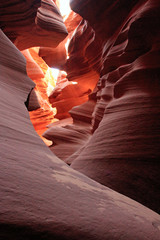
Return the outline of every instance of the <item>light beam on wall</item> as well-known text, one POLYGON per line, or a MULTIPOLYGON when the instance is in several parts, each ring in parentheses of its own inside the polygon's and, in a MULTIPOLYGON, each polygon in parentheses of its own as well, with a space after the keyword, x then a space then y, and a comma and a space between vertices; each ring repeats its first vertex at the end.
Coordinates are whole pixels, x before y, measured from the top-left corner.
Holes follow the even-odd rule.
POLYGON ((64 17, 64 21, 66 19, 71 11, 70 4, 69 5, 69 0, 59 0, 60 11, 62 16, 64 17))

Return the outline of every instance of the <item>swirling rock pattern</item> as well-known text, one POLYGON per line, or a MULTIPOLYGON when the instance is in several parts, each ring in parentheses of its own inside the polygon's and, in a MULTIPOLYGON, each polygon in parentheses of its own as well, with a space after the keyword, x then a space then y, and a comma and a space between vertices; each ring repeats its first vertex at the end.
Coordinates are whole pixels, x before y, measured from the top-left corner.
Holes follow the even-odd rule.
POLYGON ((68 81, 65 74, 63 73, 62 73, 59 82, 58 80, 55 88, 54 88, 49 97, 49 100, 53 108, 56 107, 57 109, 57 113, 55 116, 56 118, 61 119, 68 117, 70 117, 69 110, 71 110, 74 106, 79 105, 87 101, 88 100, 88 96, 91 91, 92 90, 88 89, 89 85, 85 86, 77 83, 77 82, 68 81))
POLYGON ((100 43, 101 41, 96 38, 94 30, 90 27, 87 21, 81 21, 81 22, 76 29, 69 43, 68 49, 68 53, 69 57, 65 65, 64 64, 64 69, 67 73, 66 78, 61 77, 61 81, 58 82, 56 87, 50 95, 49 97, 52 107, 57 107, 57 112, 56 117, 60 119, 70 116, 68 112, 76 105, 80 105, 88 100, 88 95, 92 92, 95 87, 100 75, 101 61, 102 48, 100 43))
POLYGON ((93 89, 95 86, 98 80, 96 75, 100 76, 99 75, 99 72, 101 68, 101 56, 102 52, 101 41, 99 38, 97 38, 94 31, 90 26, 87 21, 83 20, 82 20, 72 37, 69 43, 68 50, 69 59, 68 59, 65 67, 67 74, 68 79, 72 81, 83 82, 83 85, 88 84, 93 89), (86 81, 86 80, 88 74, 88 81, 86 81), (91 75, 92 72, 92 77, 91 75), (85 80, 82 79, 84 78, 85 80))
POLYGON ((55 48, 52 48, 40 47, 39 54, 40 57, 42 57, 49 67, 57 68, 63 70, 64 70, 66 62, 67 62, 67 53, 68 55, 67 45, 71 38, 73 34, 73 32, 79 24, 82 19, 80 16, 72 11, 71 12, 68 17, 64 22, 68 32, 68 36, 55 48))
POLYGON ((13 239, 19 240, 26 239, 60 239, 65 240, 73 239, 77 240, 84 239, 102 240, 103 239, 126 240, 130 239, 135 240, 139 239, 144 240, 159 240, 160 236, 160 216, 138 203, 99 184, 94 181, 70 168, 56 157, 49 150, 35 132, 29 118, 29 115, 24 103, 30 91, 34 87, 34 83, 26 76, 25 61, 22 55, 1 31, 0 33, 0 56, 1 80, 0 109, 4 116, 0 120, 1 161, 0 162, 0 194, 1 198, 0 203, 0 238, 8 240, 13 239))
POLYGON ((80 148, 81 150, 91 136, 91 125, 92 113, 95 105, 95 101, 92 100, 94 99, 91 99, 85 103, 78 106, 73 107, 71 111, 69 111, 71 118, 67 118, 54 123, 49 125, 49 129, 45 132, 44 131, 43 137, 49 140, 53 143, 50 147, 50 150, 54 153, 62 160, 66 162, 66 163, 70 165, 75 158, 75 154, 79 154, 80 148))
POLYGON ((98 36, 101 37, 103 44, 103 66, 101 72, 101 77, 98 83, 97 103, 93 115, 93 129, 95 132, 89 142, 81 153, 73 162, 72 167, 82 172, 97 181, 142 203, 160 213, 159 205, 160 193, 159 185, 160 183, 159 166, 160 148, 160 88, 159 81, 160 57, 159 53, 160 47, 159 43, 160 39, 160 19, 159 15, 160 7, 160 3, 154 0, 142 1, 101 1, 100 3, 96 1, 83 1, 76 0, 71 2, 71 7, 88 20, 98 36))
POLYGON ((20 0, 8 1, 2 0, 0 4, 0 27, 4 32, 14 43, 20 50, 23 50, 32 47, 39 46, 52 47, 56 47, 67 35, 67 31, 62 18, 58 9, 53 1, 49 0, 32 0, 24 1, 20 0))

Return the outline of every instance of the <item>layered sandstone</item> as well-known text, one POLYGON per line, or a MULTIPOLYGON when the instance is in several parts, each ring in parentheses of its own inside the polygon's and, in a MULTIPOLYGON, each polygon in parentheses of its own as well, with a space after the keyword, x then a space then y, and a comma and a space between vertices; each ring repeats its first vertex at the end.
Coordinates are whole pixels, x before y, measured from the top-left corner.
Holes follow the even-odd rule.
POLYGON ((57 108, 57 113, 56 117, 60 119, 70 116, 68 112, 75 106, 83 103, 88 100, 88 95, 91 94, 96 85, 100 75, 101 63, 101 58, 102 50, 101 43, 100 39, 95 36, 95 32, 89 25, 87 21, 82 20, 74 32, 69 42, 68 49, 68 59, 63 67, 67 74, 66 78, 62 76, 56 87, 50 95, 49 99, 52 106, 57 108))
POLYGON ((98 83, 97 102, 93 115, 93 130, 95 132, 79 155, 74 160, 72 166, 74 169, 78 170, 97 181, 142 203, 160 213, 159 205, 160 193, 159 189, 160 177, 159 173, 160 141, 160 102, 159 73, 160 66, 159 62, 160 20, 159 14, 160 8, 160 2, 153 0, 143 1, 108 1, 102 0, 97 6, 97 1, 89 1, 75 0, 70 2, 73 10, 77 12, 83 17, 88 20, 98 37, 100 37, 103 43, 103 66, 101 70, 101 77, 98 83))
POLYGON ((67 31, 63 22, 63 20, 57 7, 52 0, 35 0, 24 1, 20 0, 8 1, 2 0, 0 4, 0 11, 1 9, 0 18, 0 26, 3 31, 14 43, 18 49, 23 50, 32 47, 39 46, 52 47, 56 47, 67 35, 67 31))
MULTIPOLYGON (((49 0, 39 1, 32 1, 30 0, 25 2, 20 0, 18 1, 1 1, 0 6, 0 26, 4 32, 16 46, 18 48, 22 50, 27 60, 27 73, 30 78, 36 83, 36 89, 31 92, 30 97, 30 104, 28 107, 29 110, 37 110, 30 113, 32 122, 39 135, 40 135, 46 130, 46 126, 52 122, 55 114, 55 110, 51 106, 48 100, 47 92, 49 87, 48 85, 51 84, 48 79, 52 78, 47 65, 38 55, 39 51, 37 52, 32 49, 28 50, 31 47, 38 47, 47 48, 49 47, 56 48, 58 44, 62 42, 64 38, 68 35, 67 30, 63 22, 63 19, 56 5, 53 1, 49 0), (39 105, 34 91, 36 91, 41 107, 41 109, 39 105), (35 100, 35 104, 31 106, 31 101, 35 100)), ((63 55, 59 62, 64 61, 65 63, 66 56, 63 55)), ((26 104, 28 105, 28 101, 26 104)))
POLYGON ((103 186, 70 168, 56 157, 49 150, 35 132, 33 127, 30 121, 28 112, 24 103, 27 99, 29 93, 35 85, 27 76, 25 60, 23 56, 2 32, 0 32, 0 57, 1 81, 0 108, 4 118, 0 118, 1 145, 0 192, 1 199, 0 204, 0 238, 8 240, 13 239, 19 240, 26 239, 73 239, 77 240, 84 239, 88 239, 99 240, 103 239, 126 240, 130 239, 135 240, 139 239, 144 240, 152 239, 157 240, 160 238, 160 233, 159 229, 160 219, 159 215, 136 202, 103 186))
POLYGON ((40 136, 41 136, 43 132, 47 129, 47 125, 52 123, 54 120, 54 115, 56 114, 56 110, 52 108, 49 102, 48 95, 50 85, 53 89, 56 85, 56 81, 52 75, 51 71, 45 62, 39 56, 37 52, 39 50, 32 48, 34 49, 28 49, 21 52, 25 56, 27 63, 26 67, 27 71, 27 75, 34 81, 36 85, 34 89, 37 95, 40 105, 39 109, 29 109, 31 110, 35 110, 30 112, 30 118, 35 129, 40 136))
POLYGON ((73 34, 73 33, 79 24, 82 19, 80 16, 72 11, 71 11, 69 15, 65 21, 64 21, 66 28, 68 32, 68 36, 55 48, 44 47, 40 47, 39 54, 40 57, 42 57, 49 67, 56 68, 63 70, 64 70, 68 55, 68 44, 73 34))
POLYGON ((50 146, 50 150, 54 153, 62 160, 66 162, 66 163, 70 165, 75 158, 75 155, 79 155, 79 153, 91 136, 91 125, 92 113, 94 109, 95 105, 95 101, 91 98, 90 100, 83 104, 82 105, 73 107, 69 112, 71 116, 71 118, 67 118, 63 120, 61 120, 52 124, 50 124, 48 129, 45 133, 44 131, 43 137, 51 141, 52 141, 52 145, 50 146))

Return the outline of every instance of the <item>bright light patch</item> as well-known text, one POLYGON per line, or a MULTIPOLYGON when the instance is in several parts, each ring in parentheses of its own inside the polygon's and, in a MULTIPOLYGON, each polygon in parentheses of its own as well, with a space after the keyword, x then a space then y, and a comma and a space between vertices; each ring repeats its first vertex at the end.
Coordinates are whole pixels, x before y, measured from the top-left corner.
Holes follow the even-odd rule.
POLYGON ((48 72, 52 75, 50 77, 48 74, 48 79, 47 77, 48 80, 47 85, 48 83, 47 93, 48 97, 53 90, 56 84, 59 73, 59 69, 53 68, 48 68, 47 74, 48 72))
POLYGON ((69 59, 68 50, 68 46, 70 41, 69 37, 66 43, 65 42, 65 46, 67 57, 67 59, 69 59))
POLYGON ((78 84, 77 82, 71 81, 71 82, 73 85, 78 84))
POLYGON ((66 18, 69 14, 71 10, 69 2, 69 0, 59 0, 60 8, 61 15, 66 18))
POLYGON ((54 88, 50 83, 49 81, 48 83, 47 92, 47 96, 49 96, 51 92, 52 92, 54 88))
POLYGON ((52 74, 55 80, 57 80, 59 73, 59 69, 53 68, 51 68, 52 74))

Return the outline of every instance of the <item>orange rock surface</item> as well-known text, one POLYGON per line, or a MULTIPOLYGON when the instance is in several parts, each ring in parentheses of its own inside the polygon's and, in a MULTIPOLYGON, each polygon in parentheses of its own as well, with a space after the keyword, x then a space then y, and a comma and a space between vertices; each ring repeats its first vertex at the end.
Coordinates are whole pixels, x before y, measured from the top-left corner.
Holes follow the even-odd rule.
POLYGON ((27 63, 26 68, 27 66, 27 73, 30 78, 34 81, 36 85, 35 90, 39 101, 41 106, 42 107, 38 109, 30 112, 30 117, 33 125, 38 134, 41 136, 43 132, 47 129, 46 126, 54 121, 54 116, 56 112, 56 110, 52 108, 49 102, 48 95, 49 86, 51 85, 53 89, 56 83, 56 79, 52 76, 52 72, 51 71, 45 62, 39 56, 37 52, 39 50, 35 49, 28 49, 23 51, 22 52, 26 59, 27 63))

